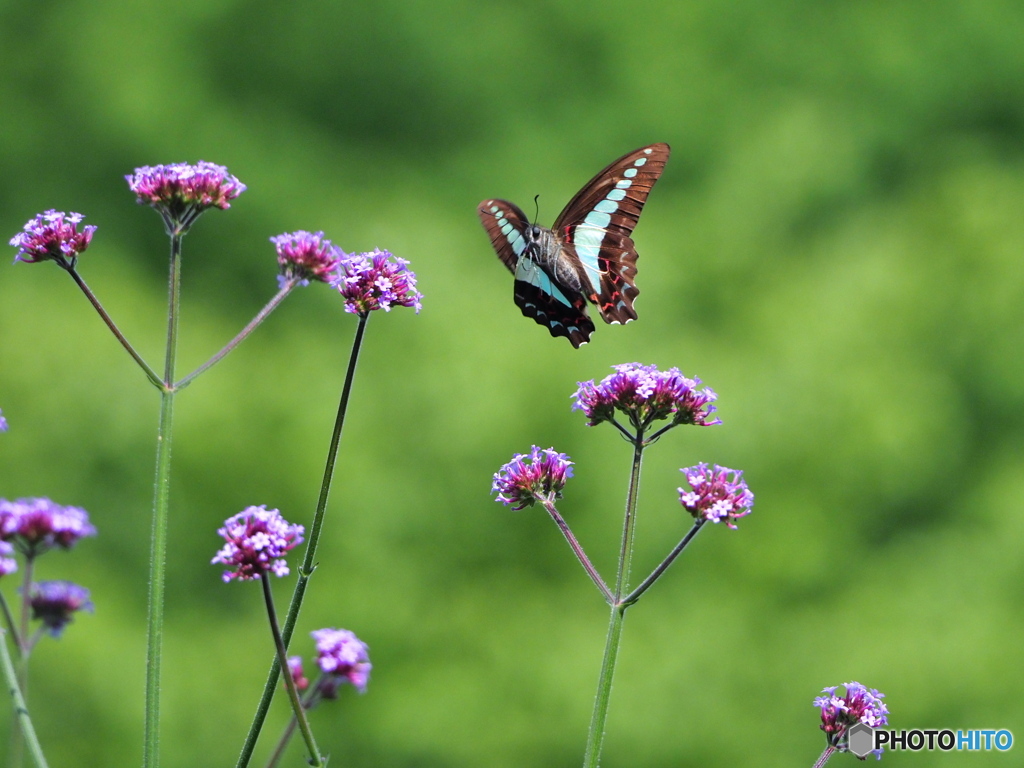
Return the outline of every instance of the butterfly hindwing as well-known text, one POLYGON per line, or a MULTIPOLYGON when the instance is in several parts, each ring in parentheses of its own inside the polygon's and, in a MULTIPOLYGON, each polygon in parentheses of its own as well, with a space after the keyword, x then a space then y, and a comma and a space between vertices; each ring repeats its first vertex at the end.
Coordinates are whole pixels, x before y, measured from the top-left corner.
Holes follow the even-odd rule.
POLYGON ((586 301, 582 295, 571 291, 555 282, 542 266, 527 257, 519 262, 515 273, 514 294, 515 301, 525 315, 546 326, 553 337, 565 336, 576 349, 589 340, 595 326, 585 312, 586 301))
POLYGON ((640 148, 627 154, 610 164, 587 183, 567 205, 556 220, 554 231, 562 238, 565 250, 572 244, 572 252, 594 291, 586 296, 596 304, 606 323, 624 323, 636 318, 633 302, 639 291, 635 285, 637 253, 631 235, 651 189, 659 177, 669 157, 670 149, 667 144, 662 143, 640 148))

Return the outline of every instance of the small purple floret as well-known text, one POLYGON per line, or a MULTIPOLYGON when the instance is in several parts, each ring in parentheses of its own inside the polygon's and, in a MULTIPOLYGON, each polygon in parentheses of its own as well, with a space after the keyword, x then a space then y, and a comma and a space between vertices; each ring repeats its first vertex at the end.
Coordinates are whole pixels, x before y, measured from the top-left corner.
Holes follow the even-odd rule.
POLYGON ((304 674, 302 660, 300 655, 291 656, 287 658, 289 672, 297 690, 302 691, 306 690, 309 685, 309 681, 304 674))
POLYGON ((10 556, 14 554, 14 548, 10 543, 0 540, 0 577, 11 574, 17 571, 17 563, 15 559, 10 556))
POLYGON ((742 479, 742 472, 717 465, 712 469, 704 462, 692 467, 681 469, 692 489, 679 488, 680 504, 696 518, 700 518, 716 523, 725 521, 728 527, 736 529, 735 520, 750 513, 755 498, 742 479))
POLYGON ((412 307, 419 313, 423 296, 416 288, 417 281, 415 273, 408 269, 409 262, 386 251, 377 249, 371 252, 345 255, 330 282, 344 298, 346 311, 354 314, 367 315, 370 311, 381 309, 388 311, 394 306, 412 307))
POLYGON ((369 661, 368 648, 353 632, 342 629, 324 628, 310 633, 316 642, 317 654, 317 664, 326 677, 320 684, 321 693, 325 698, 332 699, 337 697, 338 687, 347 681, 361 692, 365 692, 372 666, 369 661))
POLYGON ((280 269, 279 282, 282 286, 289 280, 298 278, 301 285, 308 285, 310 280, 328 282, 330 273, 337 269, 344 255, 342 251, 325 238, 323 232, 296 231, 269 238, 277 249, 277 258, 280 269))
POLYGON ((625 414, 634 428, 646 427, 655 420, 672 419, 673 424, 691 424, 709 426, 722 423, 716 418, 710 418, 716 409, 713 403, 718 397, 710 388, 699 389, 701 382, 698 378, 686 378, 676 367, 662 372, 652 365, 647 366, 637 363, 630 363, 613 366, 615 372, 596 384, 593 380, 578 383, 573 410, 582 410, 589 420, 588 425, 593 426, 605 421, 613 421, 616 410, 625 414))
POLYGON ((572 462, 566 454, 558 453, 552 448, 542 450, 537 446, 532 446, 529 455, 517 454, 494 475, 492 486, 492 493, 498 493, 496 501, 503 503, 518 511, 537 502, 552 501, 560 497, 568 478, 573 477, 572 462))
POLYGON ((27 556, 34 557, 55 546, 69 550, 80 538, 96 535, 96 529, 90 524, 87 511, 77 507, 59 505, 47 498, 24 498, 12 502, 0 498, 0 540, 12 542, 18 550, 27 556))
POLYGON ((92 612, 94 607, 89 598, 89 590, 69 581, 39 581, 33 583, 29 599, 33 619, 41 620, 49 633, 54 637, 58 637, 66 625, 72 621, 75 613, 81 610, 92 612))
POLYGON ((67 213, 51 209, 26 222, 23 231, 10 240, 10 244, 19 249, 14 261, 30 263, 52 260, 66 270, 74 267, 77 257, 86 250, 96 229, 95 225, 86 225, 79 230, 78 226, 84 218, 80 213, 67 213))
POLYGON ((7 420, 3 416, 2 410, 0 410, 0 432, 7 431, 8 429, 8 424, 7 420))
MULTIPOLYGON (((821 692, 825 695, 815 698, 813 704, 821 709, 821 729, 825 732, 829 745, 839 751, 848 751, 847 728, 855 724, 863 723, 873 727, 881 727, 887 725, 888 709, 882 700, 885 696, 876 689, 869 689, 854 680, 844 684, 846 691, 845 696, 837 696, 835 692, 838 686, 827 687, 821 692)), ((872 750, 877 759, 881 758, 882 749, 872 750)))
POLYGON ((303 541, 304 526, 287 523, 277 509, 266 509, 265 505, 251 506, 226 520, 224 526, 216 532, 228 542, 217 552, 211 562, 232 566, 233 570, 224 571, 222 579, 227 582, 233 579, 244 580, 254 580, 269 572, 281 578, 290 572, 283 555, 303 541))

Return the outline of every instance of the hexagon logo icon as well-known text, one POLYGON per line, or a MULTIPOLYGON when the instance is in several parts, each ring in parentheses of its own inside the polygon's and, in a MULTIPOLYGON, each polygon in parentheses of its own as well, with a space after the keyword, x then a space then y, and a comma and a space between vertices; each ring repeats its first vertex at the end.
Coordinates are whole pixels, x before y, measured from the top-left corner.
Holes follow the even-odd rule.
POLYGON ((870 726, 864 723, 857 723, 847 729, 848 749, 852 754, 862 759, 872 752, 874 739, 873 738, 874 729, 870 726))

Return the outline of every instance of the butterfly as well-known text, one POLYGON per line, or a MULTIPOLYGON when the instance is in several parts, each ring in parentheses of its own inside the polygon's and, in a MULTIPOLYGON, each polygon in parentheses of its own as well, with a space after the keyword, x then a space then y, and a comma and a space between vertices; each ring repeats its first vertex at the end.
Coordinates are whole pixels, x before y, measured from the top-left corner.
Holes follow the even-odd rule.
POLYGON ((514 299, 524 315, 547 327, 552 337, 565 336, 575 349, 588 342, 595 328, 586 310, 587 302, 594 303, 605 323, 626 323, 638 317, 632 305, 639 292, 635 285, 637 253, 631 235, 650 191, 661 174, 671 150, 666 143, 657 143, 629 152, 603 169, 572 198, 549 229, 530 223, 520 208, 507 200, 491 199, 482 201, 476 210, 499 258, 515 274, 514 299))

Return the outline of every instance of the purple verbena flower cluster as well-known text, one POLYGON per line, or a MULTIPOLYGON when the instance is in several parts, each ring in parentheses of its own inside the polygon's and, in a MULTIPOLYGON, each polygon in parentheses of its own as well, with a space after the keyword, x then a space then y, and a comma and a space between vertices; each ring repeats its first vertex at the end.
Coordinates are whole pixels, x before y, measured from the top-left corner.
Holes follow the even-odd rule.
POLYGON ((728 527, 736 529, 735 520, 750 513, 755 497, 742 479, 742 472, 717 465, 712 469, 705 462, 692 467, 681 469, 692 489, 679 488, 680 504, 695 517, 717 523, 725 521, 728 527))
POLYGON ((21 552, 29 557, 34 557, 55 546, 65 549, 71 548, 80 538, 96 535, 96 529, 90 524, 87 511, 77 507, 60 505, 46 498, 28 498, 12 501, 0 498, 0 540, 11 542, 21 552))
POLYGON ((236 199, 247 187, 229 173, 226 167, 200 160, 196 165, 181 163, 136 168, 134 173, 125 177, 132 192, 136 195, 138 203, 151 206, 160 213, 169 234, 184 234, 204 210, 213 207, 225 209, 230 208, 230 201, 236 199))
POLYGON ((41 620, 47 631, 54 637, 58 637, 66 625, 72 621, 75 613, 82 610, 93 611, 93 604, 89 599, 89 590, 72 582, 66 581, 39 581, 32 584, 29 599, 33 619, 41 620))
POLYGON ((324 238, 324 232, 311 233, 302 230, 269 238, 277 249, 277 258, 280 269, 279 282, 282 286, 289 280, 298 278, 301 285, 308 285, 310 280, 328 282, 330 273, 337 269, 344 255, 342 251, 329 240, 324 238))
POLYGON ((552 448, 542 450, 533 445, 528 455, 516 454, 511 461, 502 466, 493 478, 492 493, 498 493, 496 501, 506 504, 516 510, 520 510, 537 502, 552 501, 560 497, 568 478, 573 477, 572 462, 566 454, 558 453, 552 448))
POLYGON ((49 260, 56 261, 63 269, 70 269, 75 265, 78 255, 86 250, 96 229, 95 225, 86 225, 79 230, 78 226, 85 217, 80 213, 67 213, 51 209, 26 222, 23 231, 10 240, 10 245, 19 249, 14 261, 33 263, 49 260))
POLYGON ((337 697, 337 691, 341 684, 348 682, 361 692, 365 692, 372 666, 369 661, 368 648, 353 632, 342 629, 324 628, 312 632, 317 651, 317 664, 325 676, 319 687, 324 698, 332 699, 337 697))
POLYGON ((614 421, 616 411, 622 412, 636 429, 645 428, 654 421, 672 418, 672 424, 690 424, 709 426, 722 423, 716 418, 710 418, 716 409, 712 403, 718 396, 709 388, 699 389, 700 379, 685 377, 676 367, 662 372, 652 365, 646 366, 635 362, 613 366, 615 372, 598 383, 593 381, 579 382, 572 409, 583 411, 589 420, 588 425, 593 426, 605 421, 614 421))
MULTIPOLYGON (((813 704, 821 709, 821 729, 825 732, 829 745, 840 751, 848 751, 847 728, 855 724, 863 723, 872 727, 879 727, 887 725, 888 709, 882 700, 885 696, 876 689, 869 689, 854 680, 844 684, 846 692, 844 696, 837 696, 835 692, 838 686, 827 687, 821 692, 826 695, 815 698, 813 704)), ((881 749, 873 751, 877 759, 881 758, 881 749)))
POLYGON ((283 556, 303 541, 304 526, 289 524, 276 509, 267 509, 265 505, 251 506, 229 518, 217 532, 227 542, 217 553, 211 562, 232 566, 233 570, 224 571, 222 579, 227 582, 233 579, 244 580, 254 580, 269 572, 281 578, 290 572, 283 556))
POLYGON ((388 252, 377 249, 371 252, 345 255, 330 283, 345 298, 345 311, 366 316, 370 311, 381 309, 388 311, 394 306, 412 307, 419 313, 423 296, 416 288, 416 275, 408 269, 409 262, 388 252))

